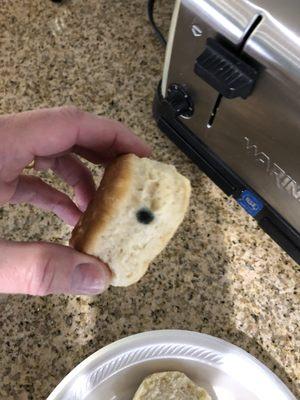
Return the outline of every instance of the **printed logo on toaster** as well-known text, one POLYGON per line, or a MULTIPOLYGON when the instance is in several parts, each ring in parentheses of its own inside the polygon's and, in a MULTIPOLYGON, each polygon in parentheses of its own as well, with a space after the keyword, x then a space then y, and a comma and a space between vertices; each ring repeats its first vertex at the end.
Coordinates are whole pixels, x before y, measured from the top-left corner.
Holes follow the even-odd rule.
POLYGON ((275 180, 277 187, 284 190, 297 201, 300 202, 300 185, 285 172, 279 165, 272 161, 266 153, 259 151, 257 145, 251 143, 249 137, 244 137, 246 144, 246 148, 248 152, 256 161, 266 172, 270 176, 275 180))

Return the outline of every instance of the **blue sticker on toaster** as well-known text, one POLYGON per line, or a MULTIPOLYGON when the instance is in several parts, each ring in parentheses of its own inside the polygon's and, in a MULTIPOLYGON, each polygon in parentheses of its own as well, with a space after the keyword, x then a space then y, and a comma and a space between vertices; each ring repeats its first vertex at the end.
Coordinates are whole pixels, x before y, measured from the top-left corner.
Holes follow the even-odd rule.
POLYGON ((237 201, 245 210, 249 214, 254 217, 263 209, 264 205, 261 199, 251 191, 249 190, 244 190, 241 194, 237 201))

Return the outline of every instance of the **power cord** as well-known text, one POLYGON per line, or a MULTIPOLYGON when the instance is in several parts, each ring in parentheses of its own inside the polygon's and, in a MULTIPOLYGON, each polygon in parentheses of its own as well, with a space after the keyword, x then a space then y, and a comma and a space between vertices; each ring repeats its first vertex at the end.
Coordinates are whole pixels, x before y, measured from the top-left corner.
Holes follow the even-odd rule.
POLYGON ((155 0, 148 0, 147 8, 148 12, 148 17, 151 24, 157 36, 161 43, 165 46, 167 45, 167 42, 165 38, 157 26, 154 20, 154 15, 153 17, 154 11, 154 6, 155 0))

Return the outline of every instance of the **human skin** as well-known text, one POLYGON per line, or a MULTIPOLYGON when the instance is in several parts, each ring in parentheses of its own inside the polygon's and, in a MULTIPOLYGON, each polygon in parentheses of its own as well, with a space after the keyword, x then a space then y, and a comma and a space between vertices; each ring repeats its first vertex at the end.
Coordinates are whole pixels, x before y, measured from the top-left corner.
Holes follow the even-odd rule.
MULTIPOLYGON (((139 156, 149 156, 150 148, 127 128, 119 122, 84 112, 74 107, 64 107, 60 108, 44 109, 15 114, 0 116, 0 206, 5 204, 30 203, 42 209, 53 212, 69 225, 74 226, 87 206, 95 191, 94 181, 89 170, 76 155, 80 155, 93 163, 105 165, 120 154, 133 153, 139 156), (35 170, 45 170, 50 169, 74 189, 74 201, 65 194, 57 190, 36 177, 23 174, 24 168, 33 162, 35 170)), ((109 286, 111 277, 109 268, 98 259, 81 253, 70 247, 42 242, 12 242, 0 238, 0 293, 20 293, 34 295, 44 295, 56 293, 81 294, 97 294, 102 292, 109 286)))

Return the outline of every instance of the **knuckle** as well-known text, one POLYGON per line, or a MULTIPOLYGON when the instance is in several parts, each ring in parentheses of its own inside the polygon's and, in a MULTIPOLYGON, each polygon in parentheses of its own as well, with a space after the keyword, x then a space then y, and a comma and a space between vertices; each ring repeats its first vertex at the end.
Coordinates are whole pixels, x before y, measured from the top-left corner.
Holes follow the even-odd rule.
POLYGON ((55 213, 63 210, 67 208, 72 205, 71 199, 66 195, 63 193, 59 193, 55 199, 53 201, 51 205, 51 211, 55 213))
POLYGON ((37 260, 34 266, 33 271, 30 277, 29 282, 28 293, 32 295, 36 295, 43 296, 51 293, 52 283, 54 278, 55 272, 55 263, 53 257, 47 253, 46 255, 44 251, 40 251, 36 258, 37 260))
POLYGON ((84 113, 82 110, 75 106, 70 105, 68 106, 63 106, 60 110, 63 115, 68 118, 76 119, 80 119, 83 115, 84 113))

